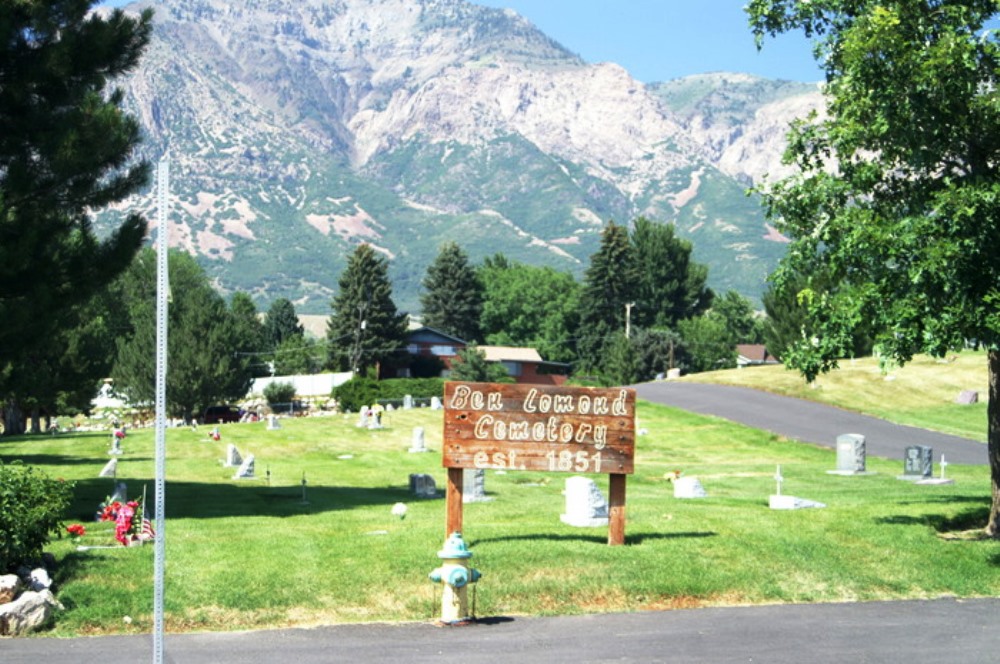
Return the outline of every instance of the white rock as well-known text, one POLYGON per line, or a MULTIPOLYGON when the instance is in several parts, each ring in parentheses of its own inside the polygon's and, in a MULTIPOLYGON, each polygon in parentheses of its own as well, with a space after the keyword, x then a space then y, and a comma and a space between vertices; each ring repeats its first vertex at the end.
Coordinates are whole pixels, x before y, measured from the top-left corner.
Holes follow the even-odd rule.
POLYGON ((22 587, 22 583, 20 577, 15 574, 9 574, 0 576, 0 604, 5 604, 13 601, 22 587))
POLYGON ((56 599, 50 590, 46 589, 39 592, 29 591, 23 593, 16 601, 0 605, 0 636, 18 636, 43 626, 48 620, 54 610, 64 608, 56 599))

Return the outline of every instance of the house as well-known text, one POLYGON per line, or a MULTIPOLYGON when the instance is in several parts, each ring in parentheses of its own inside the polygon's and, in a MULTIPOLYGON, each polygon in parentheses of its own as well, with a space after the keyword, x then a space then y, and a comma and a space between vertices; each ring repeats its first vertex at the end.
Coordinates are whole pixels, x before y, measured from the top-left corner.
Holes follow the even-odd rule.
POLYGON ((739 344, 736 346, 737 354, 737 367, 742 368, 748 366, 753 366, 775 364, 781 363, 777 358, 771 355, 763 344, 739 344))
MULTIPOLYGON (((468 346, 464 340, 429 327, 420 326, 410 330, 407 341, 407 352, 411 359, 410 366, 396 375, 436 375, 447 376, 458 353, 468 346)), ((562 385, 568 377, 570 364, 543 361, 536 349, 504 346, 477 346, 485 355, 488 362, 501 363, 507 370, 509 375, 518 383, 562 385)))

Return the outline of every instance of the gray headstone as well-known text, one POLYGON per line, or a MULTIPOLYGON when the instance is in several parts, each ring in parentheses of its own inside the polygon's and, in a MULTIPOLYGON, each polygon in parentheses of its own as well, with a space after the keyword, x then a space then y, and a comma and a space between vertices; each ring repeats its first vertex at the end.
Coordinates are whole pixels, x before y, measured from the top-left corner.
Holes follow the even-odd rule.
POLYGON ((244 462, 236 446, 232 444, 227 444, 227 453, 225 465, 227 467, 239 467, 244 462))
POLYGON ((438 410, 443 408, 442 404, 441 399, 437 396, 432 396, 431 401, 430 408, 433 410, 438 410))
POLYGON ((108 452, 109 455, 113 455, 117 456, 122 454, 123 452, 121 448, 121 439, 113 434, 112 437, 111 448, 108 452))
POLYGON ((463 503, 478 502, 487 502, 493 500, 485 494, 485 469, 465 469, 463 472, 463 493, 462 495, 463 503))
POLYGON ((412 435, 411 444, 409 451, 411 453, 422 453, 428 451, 426 447, 424 431, 424 427, 414 427, 412 435))
POLYGON ((574 476, 566 479, 565 486, 566 512, 560 516, 562 522, 572 526, 581 527, 596 527, 608 525, 608 508, 606 500, 594 481, 588 478, 580 476, 574 476))
POLYGON ((234 479, 255 479, 254 473, 255 459, 254 454, 249 454, 242 462, 233 478, 234 479))
POLYGON ((915 480, 930 478, 933 473, 933 452, 931 447, 927 446, 910 446, 906 448, 904 460, 904 474, 901 476, 896 476, 900 479, 915 480))
POLYGON ((410 491, 415 497, 424 498, 432 498, 437 496, 436 484, 432 476, 425 474, 409 474, 410 491))
POLYGON ((268 419, 267 430, 277 430, 281 429, 280 423, 276 415, 272 413, 273 414, 268 415, 268 419))
POLYGON ((118 458, 111 458, 105 465, 100 472, 98 477, 116 477, 118 458))
POLYGON ((116 482, 114 491, 110 499, 110 502, 119 502, 123 503, 127 502, 127 484, 124 482, 116 482))
POLYGON ((363 428, 367 428, 369 425, 370 414, 370 410, 368 406, 362 406, 359 412, 359 419, 356 427, 363 428))
POLYGON ((837 457, 837 469, 832 471, 826 471, 830 474, 845 475, 864 475, 871 474, 866 469, 866 441, 865 436, 858 434, 842 434, 837 437, 836 451, 837 457))
POLYGON ((405 394, 403 400, 403 409, 413 409, 413 397, 409 394, 405 394))
POLYGON ((962 405, 969 405, 977 403, 979 399, 979 395, 977 391, 969 390, 962 390, 955 400, 955 403, 962 405))

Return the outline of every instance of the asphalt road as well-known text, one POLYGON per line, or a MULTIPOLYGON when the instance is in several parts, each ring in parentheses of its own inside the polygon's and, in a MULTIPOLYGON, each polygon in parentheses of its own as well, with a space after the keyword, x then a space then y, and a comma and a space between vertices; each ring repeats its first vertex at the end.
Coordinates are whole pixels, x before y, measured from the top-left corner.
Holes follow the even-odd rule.
POLYGON ((948 463, 983 465, 988 463, 986 444, 959 437, 892 423, 876 418, 801 399, 782 396, 748 388, 674 381, 658 381, 635 386, 638 398, 699 413, 712 415, 802 441, 836 449, 836 436, 849 433, 865 435, 867 455, 899 460, 901 473, 906 447, 916 445, 932 447, 935 466, 943 453, 948 463))
MULTIPOLYGON (((879 663, 936 664, 951 662, 974 664, 996 662, 1000 646, 1000 631, 996 627, 1000 599, 943 600, 884 603, 789 605, 544 618, 495 618, 465 627, 438 627, 428 623, 344 625, 310 629, 169 635, 164 638, 164 661, 174 664, 317 664, 335 662, 367 662, 560 663, 623 662, 809 664, 879 663)), ((0 640, 0 660, 6 664, 128 664, 152 661, 152 637, 148 635, 68 639, 29 638, 0 640)))

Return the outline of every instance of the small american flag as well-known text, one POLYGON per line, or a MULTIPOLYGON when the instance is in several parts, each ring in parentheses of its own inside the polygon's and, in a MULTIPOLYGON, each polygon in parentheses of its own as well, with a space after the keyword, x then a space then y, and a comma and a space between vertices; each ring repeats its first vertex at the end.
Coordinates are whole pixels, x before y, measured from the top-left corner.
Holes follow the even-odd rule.
POLYGON ((141 525, 141 530, 139 536, 140 539, 145 540, 155 540, 155 531, 150 520, 144 510, 141 525))

